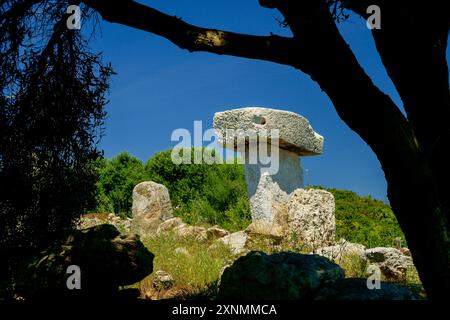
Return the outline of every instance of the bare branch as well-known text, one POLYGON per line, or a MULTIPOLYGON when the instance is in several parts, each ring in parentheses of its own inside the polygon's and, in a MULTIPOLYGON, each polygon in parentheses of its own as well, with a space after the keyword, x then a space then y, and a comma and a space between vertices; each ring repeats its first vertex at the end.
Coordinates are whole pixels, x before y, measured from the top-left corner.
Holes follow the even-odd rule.
MULTIPOLYGON (((277 8, 285 17, 293 31, 296 44, 297 59, 294 66, 310 76, 330 98, 340 117, 369 144, 378 156, 388 155, 401 152, 408 154, 416 147, 410 125, 392 100, 379 89, 375 85, 360 65, 352 51, 339 32, 328 6, 328 1, 324 0, 278 0, 268 1, 260 0, 263 5, 277 8), (400 151, 398 145, 407 146, 405 150, 400 151), (399 140, 389 138, 394 136, 399 140)), ((379 159, 382 163, 386 159, 379 159)))

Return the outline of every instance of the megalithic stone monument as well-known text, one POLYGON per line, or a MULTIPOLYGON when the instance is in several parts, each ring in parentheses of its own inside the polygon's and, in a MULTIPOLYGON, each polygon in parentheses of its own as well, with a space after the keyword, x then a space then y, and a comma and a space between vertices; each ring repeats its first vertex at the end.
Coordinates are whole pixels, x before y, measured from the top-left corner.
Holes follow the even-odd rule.
POLYGON ((246 184, 250 200, 253 223, 262 220, 266 222, 274 222, 276 212, 279 205, 287 202, 289 194, 299 188, 303 188, 303 176, 299 157, 318 155, 322 153, 324 138, 313 130, 307 119, 293 112, 266 108, 248 107, 215 113, 213 125, 221 145, 236 151, 245 151, 244 161, 246 184), (256 135, 258 139, 258 150, 256 163, 252 159, 251 141, 256 135), (267 149, 271 164, 267 164, 267 159, 261 159, 261 142, 271 145, 267 149), (245 141, 245 149, 239 146, 239 141, 245 141))

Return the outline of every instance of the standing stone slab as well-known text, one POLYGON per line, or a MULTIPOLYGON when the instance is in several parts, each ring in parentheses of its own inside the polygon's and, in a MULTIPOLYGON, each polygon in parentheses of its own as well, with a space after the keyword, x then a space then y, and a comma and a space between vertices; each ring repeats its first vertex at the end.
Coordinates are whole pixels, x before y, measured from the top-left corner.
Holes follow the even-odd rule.
MULTIPOLYGON (((284 202, 290 193, 303 186, 303 175, 299 160, 299 156, 321 155, 323 148, 323 138, 313 130, 307 119, 295 113, 288 111, 264 108, 242 108, 216 113, 214 117, 214 128, 218 137, 219 143, 228 148, 239 151, 245 151, 245 162, 244 166, 247 188, 250 200, 253 222, 264 221, 272 224, 276 219, 277 211, 273 209, 280 203, 284 202), (253 136, 268 142, 267 150, 271 151, 273 145, 277 147, 279 160, 277 172, 268 172, 273 163, 266 164, 258 157, 256 165, 250 161, 249 142, 253 136), (245 141, 245 150, 239 145, 239 141, 245 141), (273 130, 278 130, 279 135, 276 141, 273 130)), ((274 160, 273 155, 268 153, 267 155, 274 160)))
POLYGON ((313 250, 325 246, 332 245, 335 241, 335 205, 334 196, 329 192, 324 190, 310 189, 296 189, 290 196, 288 204, 288 225, 291 233, 295 233, 301 241, 313 250))
POLYGON ((132 210, 133 218, 132 231, 140 235, 147 235, 155 232, 161 223, 171 218, 173 211, 168 190, 165 186, 151 181, 147 182, 143 182, 135 186, 133 190, 133 199, 132 210))

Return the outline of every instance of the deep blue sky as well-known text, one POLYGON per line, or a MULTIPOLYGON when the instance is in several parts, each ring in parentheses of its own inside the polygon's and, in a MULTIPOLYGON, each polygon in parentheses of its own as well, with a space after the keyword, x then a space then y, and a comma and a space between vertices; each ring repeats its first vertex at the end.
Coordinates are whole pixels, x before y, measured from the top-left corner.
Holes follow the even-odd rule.
MULTIPOLYGON (((352 190, 362 195, 369 195, 386 201, 386 183, 378 161, 366 144, 340 120, 328 98, 309 77, 292 68, 272 63, 204 53, 191 53, 181 50, 163 38, 123 26, 101 22, 102 34, 96 37, 92 43, 93 49, 103 52, 104 61, 110 61, 118 75, 113 77, 107 110, 106 133, 100 146, 109 158, 125 150, 145 161, 156 152, 174 147, 175 143, 170 140, 172 131, 178 128, 185 128, 193 131, 193 120, 202 120, 205 126, 211 127, 214 113, 228 109, 249 106, 260 106, 290 110, 305 116, 316 131, 325 137, 325 150, 322 156, 303 158, 302 165, 307 171, 305 183, 352 190)), ((276 20, 279 16, 276 11, 261 8, 256 0, 219 0, 215 1, 205 0, 188 1, 182 0, 148 0, 153 7, 197 25, 259 35, 277 34, 289 35, 289 30, 281 28, 276 20)), ((402 104, 382 66, 371 37, 362 20, 355 16, 340 26, 342 33, 351 46, 362 65, 377 85, 392 97, 397 104, 402 104)))

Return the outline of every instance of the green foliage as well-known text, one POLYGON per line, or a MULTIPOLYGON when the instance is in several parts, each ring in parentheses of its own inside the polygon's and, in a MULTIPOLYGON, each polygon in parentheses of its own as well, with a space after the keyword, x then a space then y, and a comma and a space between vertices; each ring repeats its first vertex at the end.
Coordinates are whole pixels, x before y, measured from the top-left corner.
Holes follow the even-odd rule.
POLYGON ((14 251, 18 248, 31 249, 47 246, 73 227, 73 223, 80 214, 95 205, 95 182, 97 178, 92 161, 101 154, 95 146, 102 134, 109 77, 112 73, 111 67, 103 65, 99 55, 90 52, 82 33, 75 33, 60 25, 48 30, 39 22, 53 26, 61 20, 61 13, 67 8, 61 1, 40 9, 38 15, 25 4, 22 8, 16 1, 2 1, 0 7, 0 220, 0 247, 14 251))
MULTIPOLYGON (((243 230, 251 223, 251 216, 243 169, 243 165, 233 164, 174 164, 171 158, 171 149, 157 153, 143 165, 141 161, 127 153, 123 153, 110 160, 100 159, 97 163, 101 178, 97 184, 97 212, 112 212, 123 215, 131 215, 132 191, 135 185, 141 182, 150 180, 165 185, 170 193, 175 215, 180 217, 186 222, 192 224, 216 224, 231 231, 243 230)), ((360 197, 355 192, 332 189, 326 189, 334 195, 336 204, 337 239, 344 238, 348 241, 362 244, 368 247, 385 246, 393 246, 394 238, 399 237, 404 241, 404 236, 390 207, 386 204, 371 197, 360 197)), ((202 149, 194 149, 190 156, 193 163, 195 152, 202 152, 202 149)))
POLYGON ((97 165, 100 177, 97 183, 97 212, 113 212, 120 216, 131 216, 132 196, 132 191, 135 185, 148 179, 145 173, 143 165, 140 160, 125 152, 109 160, 101 158, 97 160, 97 165))
POLYGON ((369 196, 362 197, 351 191, 332 189, 325 189, 334 195, 336 206, 336 223, 337 239, 344 238, 351 242, 363 244, 367 247, 388 246, 394 246, 394 238, 399 237, 403 240, 403 244, 406 244, 405 239, 397 220, 391 208, 386 204, 369 196))
MULTIPOLYGON (((135 185, 143 181, 153 181, 165 185, 169 191, 174 209, 174 214, 180 217, 186 222, 192 224, 215 224, 232 231, 245 228, 251 221, 250 210, 242 165, 232 164, 182 164, 178 165, 174 164, 171 158, 171 149, 156 154, 143 165, 141 161, 127 153, 123 153, 110 160, 98 159, 97 164, 100 177, 97 187, 97 212, 113 212, 119 215, 131 216, 132 196, 132 191, 135 185)), ((194 151, 190 155, 194 158, 194 151)))
MULTIPOLYGON (((243 229, 251 222, 251 217, 243 169, 242 165, 234 164, 185 164, 175 165, 171 159, 171 150, 158 153, 147 162, 145 169, 150 180, 163 184, 168 188, 171 196, 172 203, 175 209, 175 214, 187 222, 193 224, 215 224, 232 231, 243 229)), ((202 149, 194 149, 191 153, 192 163, 194 159, 194 152, 198 152, 202 149)))

